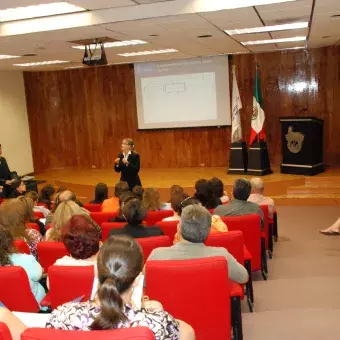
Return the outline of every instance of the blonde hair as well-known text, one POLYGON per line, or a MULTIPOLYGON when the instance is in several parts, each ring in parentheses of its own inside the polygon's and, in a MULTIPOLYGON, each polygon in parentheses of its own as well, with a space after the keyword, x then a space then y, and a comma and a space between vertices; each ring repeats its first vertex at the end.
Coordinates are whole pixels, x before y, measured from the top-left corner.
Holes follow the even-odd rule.
POLYGON ((26 199, 22 198, 20 199, 10 199, 6 201, 0 205, 0 222, 6 229, 10 231, 14 239, 21 239, 23 238, 30 241, 30 238, 25 225, 28 221, 31 215, 33 208, 33 201, 30 199, 26 199), (30 209, 32 203, 32 211, 30 209))
POLYGON ((64 226, 68 223, 72 216, 77 215, 86 215, 83 211, 75 202, 71 201, 67 201, 60 203, 53 215, 51 231, 48 234, 48 241, 61 241, 61 236, 64 226))
POLYGON ((130 147, 131 151, 135 151, 135 147, 134 142, 131 138, 125 138, 124 137, 123 142, 126 142, 130 147))
POLYGON ((160 210, 161 206, 160 197, 159 191, 153 188, 146 188, 144 192, 143 200, 144 206, 147 210, 151 211, 155 211, 160 210))

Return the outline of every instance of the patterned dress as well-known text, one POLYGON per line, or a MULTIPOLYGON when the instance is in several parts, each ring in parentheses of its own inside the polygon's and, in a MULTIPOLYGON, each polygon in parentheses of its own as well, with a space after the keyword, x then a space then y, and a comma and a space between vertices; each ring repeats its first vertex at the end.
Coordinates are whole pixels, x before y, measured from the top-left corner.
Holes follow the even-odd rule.
MULTIPOLYGON (((156 340, 179 340, 179 324, 171 315, 164 311, 152 311, 143 309, 139 310, 134 310, 129 305, 125 305, 123 311, 129 321, 124 323, 120 323, 117 328, 123 328, 143 326, 149 328, 154 334, 156 340)), ((91 331, 90 327, 94 320, 100 314, 100 308, 91 302, 71 302, 60 306, 53 311, 46 324, 46 328, 50 328, 66 330, 74 330, 91 331)))
POLYGON ((31 254, 38 260, 37 247, 38 243, 41 242, 42 238, 42 235, 36 230, 32 229, 28 229, 27 233, 30 239, 30 241, 29 242, 26 238, 25 241, 27 244, 31 254))

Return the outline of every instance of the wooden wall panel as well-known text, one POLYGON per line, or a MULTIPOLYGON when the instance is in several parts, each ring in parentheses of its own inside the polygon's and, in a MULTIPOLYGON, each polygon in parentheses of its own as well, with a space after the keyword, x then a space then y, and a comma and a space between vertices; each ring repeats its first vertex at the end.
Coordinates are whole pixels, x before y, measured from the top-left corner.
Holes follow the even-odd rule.
MULTIPOLYGON (((129 136, 135 140, 137 149, 141 154, 143 167, 154 167, 158 168, 171 167, 223 166, 227 165, 230 143, 230 128, 204 128, 173 130, 138 131, 133 68, 128 65, 113 66, 50 72, 26 72, 24 75, 35 172, 74 166, 89 168, 93 165, 99 168, 111 167, 123 137, 129 136)), ((340 164, 340 135, 338 131, 340 127, 340 46, 307 51, 281 52, 233 56, 243 105, 241 113, 244 136, 248 141, 252 108, 252 100, 255 66, 256 62, 260 64, 260 73, 266 117, 266 129, 271 160, 274 165, 280 164, 281 156, 280 116, 296 115, 303 107, 308 110, 299 115, 313 115, 325 120, 325 161, 329 164, 340 164)))

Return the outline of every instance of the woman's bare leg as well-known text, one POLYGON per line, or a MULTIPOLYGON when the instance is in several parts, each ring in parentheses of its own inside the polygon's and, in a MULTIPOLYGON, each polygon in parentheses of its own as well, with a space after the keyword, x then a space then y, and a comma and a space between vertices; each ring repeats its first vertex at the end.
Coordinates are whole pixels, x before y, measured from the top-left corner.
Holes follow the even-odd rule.
POLYGON ((179 321, 180 340, 194 340, 196 339, 194 330, 193 329, 190 325, 183 321, 177 319, 178 323, 179 321))
POLYGON ((22 332, 26 330, 27 328, 12 312, 5 308, 1 307, 0 308, 0 322, 2 322, 6 324, 10 331, 12 336, 13 340, 20 340, 20 336, 22 332))
POLYGON ((338 218, 336 222, 333 225, 326 229, 322 230, 322 232, 340 232, 340 218, 338 218))

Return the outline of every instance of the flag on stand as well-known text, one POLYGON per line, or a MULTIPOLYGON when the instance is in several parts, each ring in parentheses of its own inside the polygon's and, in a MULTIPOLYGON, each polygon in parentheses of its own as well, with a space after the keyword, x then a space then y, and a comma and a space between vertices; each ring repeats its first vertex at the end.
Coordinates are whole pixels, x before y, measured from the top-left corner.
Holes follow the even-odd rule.
POLYGON ((254 142, 255 142, 258 135, 260 141, 265 139, 265 134, 263 128, 265 117, 263 105, 263 102, 261 94, 260 81, 258 71, 258 65, 256 68, 255 79, 255 83, 253 101, 253 112, 251 120, 250 144, 250 145, 254 142))
POLYGON ((232 98, 232 126, 231 139, 231 143, 238 142, 243 139, 242 138, 242 130, 241 126, 240 113, 239 111, 242 107, 242 103, 240 98, 238 86, 236 78, 235 67, 234 65, 232 68, 233 79, 232 98))

